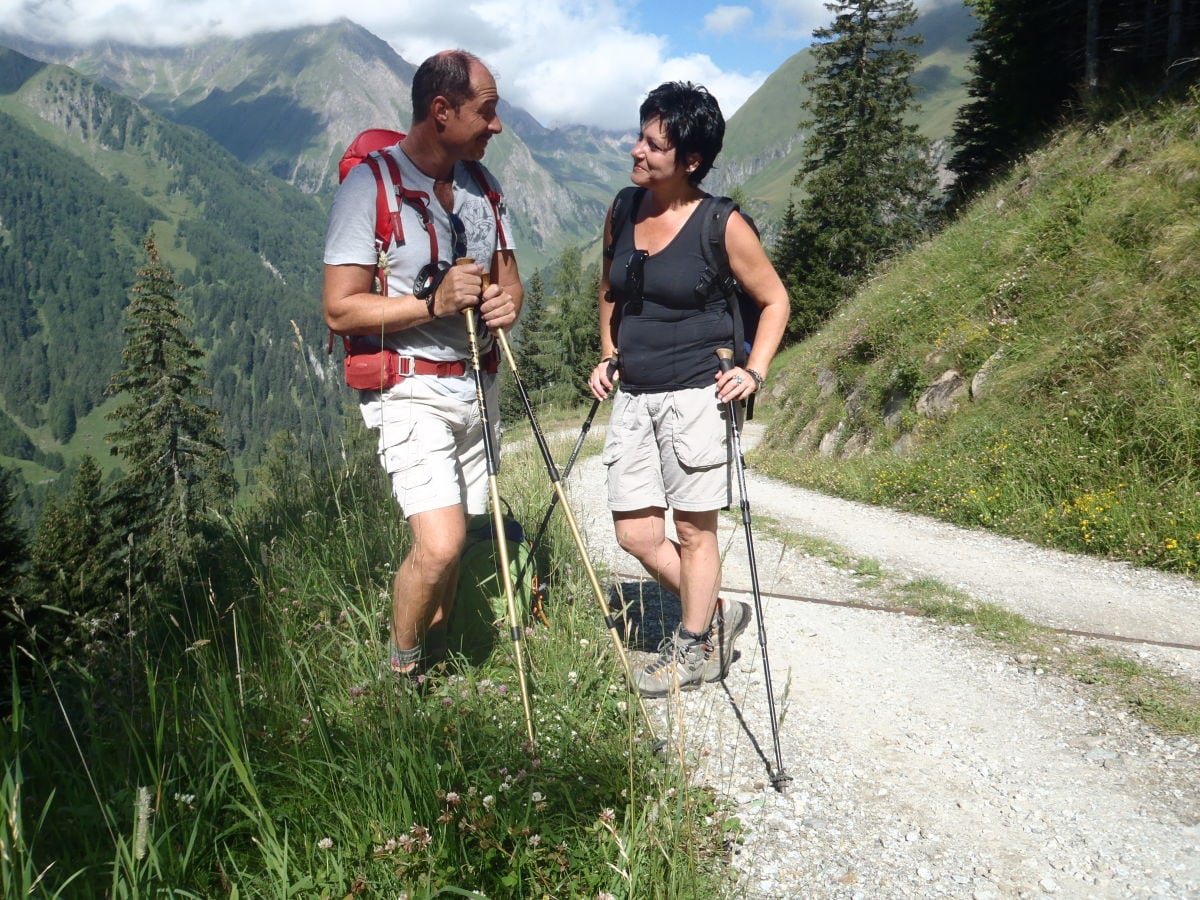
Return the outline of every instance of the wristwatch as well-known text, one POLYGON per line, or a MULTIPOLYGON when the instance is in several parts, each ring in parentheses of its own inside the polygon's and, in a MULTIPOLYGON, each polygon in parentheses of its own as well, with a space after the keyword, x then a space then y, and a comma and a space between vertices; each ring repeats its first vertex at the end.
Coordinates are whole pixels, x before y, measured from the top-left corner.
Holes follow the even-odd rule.
POLYGON ((413 295, 417 298, 424 301, 429 314, 433 316, 433 304, 436 291, 449 268, 449 264, 444 261, 439 261, 435 263, 429 263, 421 269, 414 280, 413 287, 413 295))

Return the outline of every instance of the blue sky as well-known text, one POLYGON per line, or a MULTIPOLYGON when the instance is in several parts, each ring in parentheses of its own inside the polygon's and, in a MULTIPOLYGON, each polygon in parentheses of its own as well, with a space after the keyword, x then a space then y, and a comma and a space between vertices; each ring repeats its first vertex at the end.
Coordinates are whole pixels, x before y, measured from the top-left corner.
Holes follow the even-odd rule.
POLYGON ((215 34, 239 36, 257 31, 328 22, 347 15, 385 40, 408 61, 417 63, 436 50, 458 45, 477 53, 496 70, 502 95, 548 125, 580 123, 616 129, 636 126, 636 108, 648 90, 665 80, 684 79, 707 85, 729 117, 784 60, 810 43, 812 29, 830 20, 822 0, 465 0, 392 0, 382 3, 345 4, 342 0, 290 0, 286 5, 238 0, 0 0, 0 26, 45 41, 87 42, 101 37, 145 44, 187 43, 215 34))
POLYGON ((708 55, 724 70, 748 74, 758 71, 770 72, 809 43, 813 28, 832 18, 821 2, 766 3, 762 2, 686 2, 682 0, 647 0, 632 7, 632 18, 643 30, 667 35, 680 50, 708 55))

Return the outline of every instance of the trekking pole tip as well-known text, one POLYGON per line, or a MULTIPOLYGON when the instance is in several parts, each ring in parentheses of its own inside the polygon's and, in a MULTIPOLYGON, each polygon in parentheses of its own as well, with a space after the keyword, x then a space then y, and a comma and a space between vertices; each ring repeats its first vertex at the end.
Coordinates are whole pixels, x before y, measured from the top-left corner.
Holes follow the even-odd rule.
POLYGON ((792 777, 781 770, 771 777, 771 784, 774 789, 781 794, 785 794, 789 783, 793 781, 792 777))

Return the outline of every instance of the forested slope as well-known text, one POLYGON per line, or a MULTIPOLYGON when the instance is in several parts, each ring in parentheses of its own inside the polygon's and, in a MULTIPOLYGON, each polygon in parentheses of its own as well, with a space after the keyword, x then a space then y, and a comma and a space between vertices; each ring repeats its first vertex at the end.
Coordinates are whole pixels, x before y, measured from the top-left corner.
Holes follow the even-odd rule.
POLYGON ((0 453, 39 462, 66 448, 78 429, 104 430, 108 426, 94 414, 110 377, 117 369, 123 340, 121 315, 139 263, 142 240, 150 229, 185 290, 182 299, 194 339, 208 352, 207 366, 232 453, 254 460, 273 431, 299 429, 298 401, 324 412, 337 386, 308 378, 305 369, 320 362, 319 272, 324 216, 321 204, 283 182, 248 169, 202 133, 170 123, 129 100, 65 68, 37 64, 0 49, 0 145, 7 184, 0 194, 0 349, 11 362, 0 373, 0 398, 9 416, 0 436, 0 453), (307 355, 296 349, 292 320, 298 324, 310 346, 307 355), (316 397, 296 398, 298 387, 315 383, 316 397))

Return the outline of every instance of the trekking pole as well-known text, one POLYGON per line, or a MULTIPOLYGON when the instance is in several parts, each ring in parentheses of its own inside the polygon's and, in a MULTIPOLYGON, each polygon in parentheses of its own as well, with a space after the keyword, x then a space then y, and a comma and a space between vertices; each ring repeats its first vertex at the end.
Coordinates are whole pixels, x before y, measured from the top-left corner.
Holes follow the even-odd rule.
MULTIPOLYGON (((483 433, 489 493, 494 535, 499 549, 501 577, 505 593, 509 623, 520 684, 521 695, 528 736, 531 743, 535 740, 534 728, 521 641, 523 627, 517 613, 507 542, 497 481, 498 469, 496 451, 491 432, 479 349, 475 307, 464 308, 469 341, 471 362, 474 375, 483 433)), ((461 258, 455 264, 471 263, 473 259, 461 258)), ((488 285, 484 274, 484 288, 488 285)))
POLYGON ((636 698, 643 718, 652 738, 655 738, 653 724, 637 687, 627 654, 618 632, 614 618, 607 604, 573 513, 566 499, 560 476, 544 436, 539 426, 527 391, 520 377, 516 362, 504 332, 497 331, 496 336, 511 371, 534 436, 552 484, 556 499, 561 503, 567 522, 594 593, 595 598, 615 649, 622 664, 629 688, 636 698))
MULTIPOLYGON (((793 779, 785 773, 782 760, 778 724, 769 661, 760 585, 758 577, 745 472, 745 465, 736 401, 729 401, 725 404, 733 436, 736 468, 740 497, 741 513, 747 548, 752 591, 758 627, 758 637, 763 663, 766 689, 774 747, 776 770, 770 779, 773 787, 782 794, 786 783, 793 779)), ((716 351, 721 371, 726 372, 733 368, 733 351, 723 348, 716 351)))
MULTIPOLYGON (((523 583, 526 570, 531 564, 544 536, 555 508, 559 501, 559 494, 555 491, 530 544, 530 553, 519 571, 515 582, 523 583)), ((568 478, 590 429, 601 402, 599 399, 594 399, 590 409, 582 425, 581 430, 571 453, 562 471, 561 478, 564 482, 568 478)), ((609 380, 615 379, 618 368, 618 351, 614 350, 607 369, 609 380)), ((543 611, 539 615, 543 622, 547 621, 543 611)))

